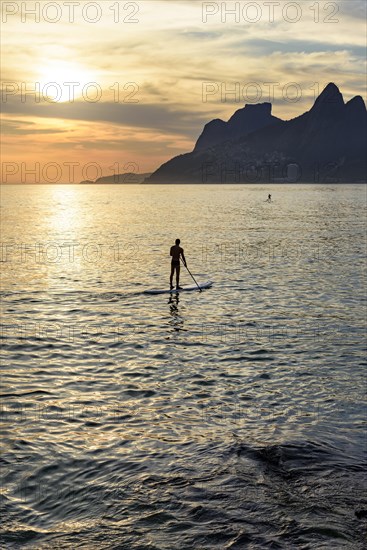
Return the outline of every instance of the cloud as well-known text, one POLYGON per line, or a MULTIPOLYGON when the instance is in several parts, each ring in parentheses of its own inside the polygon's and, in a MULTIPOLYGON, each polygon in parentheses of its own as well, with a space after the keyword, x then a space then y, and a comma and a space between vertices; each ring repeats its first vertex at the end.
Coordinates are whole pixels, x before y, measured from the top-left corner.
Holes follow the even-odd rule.
POLYGON ((65 133, 67 131, 59 128, 38 128, 36 123, 29 121, 21 120, 17 120, 3 119, 1 123, 2 131, 2 135, 19 135, 28 136, 32 135, 53 134, 65 133))
POLYGON ((349 17, 364 21, 366 20, 367 10, 367 4, 365 0, 339 0, 338 4, 339 6, 340 12, 348 16, 349 17))
MULTIPOLYGON (((268 55, 274 52, 281 54, 285 54, 306 53, 311 54, 319 52, 332 52, 348 51, 351 55, 365 59, 366 49, 364 46, 358 46, 346 43, 344 44, 339 44, 313 41, 309 40, 296 40, 292 39, 284 41, 275 41, 258 38, 246 40, 245 48, 247 54, 250 52, 255 55, 268 55)), ((238 46, 239 48, 243 47, 243 43, 239 41, 238 46)))
POLYGON ((59 103, 51 103, 43 101, 36 103, 30 96, 26 102, 21 102, 20 95, 9 97, 7 102, 3 104, 3 113, 26 116, 43 117, 65 120, 79 120, 93 122, 107 122, 114 125, 152 129, 160 132, 164 131, 192 137, 207 120, 205 116, 196 116, 194 121, 191 111, 175 110, 166 105, 128 104, 123 104, 111 102, 103 102, 93 103, 82 101, 59 103))

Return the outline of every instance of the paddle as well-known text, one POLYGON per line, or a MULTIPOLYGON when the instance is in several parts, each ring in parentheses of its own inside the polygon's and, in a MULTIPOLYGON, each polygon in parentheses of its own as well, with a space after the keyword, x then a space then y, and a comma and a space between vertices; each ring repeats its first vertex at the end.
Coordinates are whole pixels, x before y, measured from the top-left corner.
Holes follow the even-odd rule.
POLYGON ((199 286, 196 280, 190 271, 186 264, 184 264, 187 270, 197 286, 200 292, 202 292, 202 290, 199 286))

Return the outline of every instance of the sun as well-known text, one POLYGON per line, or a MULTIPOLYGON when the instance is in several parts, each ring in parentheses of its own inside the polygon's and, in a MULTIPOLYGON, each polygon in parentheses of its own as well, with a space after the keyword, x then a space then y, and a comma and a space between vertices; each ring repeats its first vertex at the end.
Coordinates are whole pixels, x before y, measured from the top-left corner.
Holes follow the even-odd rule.
MULTIPOLYGON (((39 81, 43 98, 51 102, 72 102, 82 97, 89 89, 88 84, 94 82, 94 95, 98 87, 94 81, 92 73, 83 67, 76 64, 63 61, 59 61, 51 62, 49 61, 42 66, 39 72, 39 81)), ((92 96, 93 89, 89 92, 92 96)))

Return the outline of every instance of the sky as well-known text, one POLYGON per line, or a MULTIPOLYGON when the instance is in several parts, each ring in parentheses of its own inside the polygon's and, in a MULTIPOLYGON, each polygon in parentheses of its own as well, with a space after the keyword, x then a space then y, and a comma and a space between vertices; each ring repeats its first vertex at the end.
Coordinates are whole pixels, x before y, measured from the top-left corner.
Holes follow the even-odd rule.
POLYGON ((346 101, 358 94, 366 100, 366 0, 315 1, 309 0, 287 1, 204 2, 196 0, 90 1, 86 0, 72 1, 6 2, 1 1, 2 183, 73 183, 125 171, 152 172, 173 156, 191 151, 205 124, 214 118, 226 120, 238 109, 249 103, 272 102, 274 116, 288 120, 310 109, 316 97, 329 82, 336 82, 346 101))

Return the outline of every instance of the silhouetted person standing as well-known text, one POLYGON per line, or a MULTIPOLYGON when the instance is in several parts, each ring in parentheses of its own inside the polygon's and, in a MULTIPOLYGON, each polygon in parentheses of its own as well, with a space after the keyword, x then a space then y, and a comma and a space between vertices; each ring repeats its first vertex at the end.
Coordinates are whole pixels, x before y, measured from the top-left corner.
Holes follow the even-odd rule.
POLYGON ((271 194, 268 194, 268 202, 271 202, 271 194))
POLYGON ((186 261, 184 255, 184 250, 180 246, 180 239, 176 239, 175 244, 171 247, 170 252, 170 256, 172 257, 171 264, 170 285, 170 289, 173 290, 173 283, 172 285, 174 273, 176 270, 176 289, 180 289, 183 288, 179 286, 180 268, 180 257, 182 257, 183 262, 186 267, 186 261))

